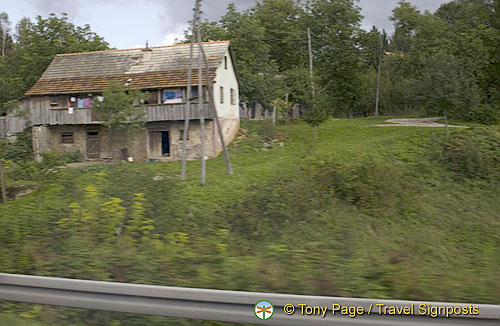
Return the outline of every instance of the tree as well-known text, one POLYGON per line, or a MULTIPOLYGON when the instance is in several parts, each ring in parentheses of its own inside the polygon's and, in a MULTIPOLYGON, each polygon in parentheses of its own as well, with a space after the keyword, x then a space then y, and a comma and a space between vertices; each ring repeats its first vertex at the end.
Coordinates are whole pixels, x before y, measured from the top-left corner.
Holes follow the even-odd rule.
POLYGON ((323 87, 332 106, 340 112, 348 113, 353 118, 353 109, 359 98, 359 91, 361 83, 361 69, 362 59, 359 41, 359 34, 361 17, 359 8, 355 6, 353 0, 311 0, 306 2, 304 24, 312 27, 314 64, 319 76, 320 83, 323 87))
POLYGON ((298 67, 289 71, 286 80, 287 85, 290 92, 294 96, 293 99, 298 102, 304 105, 302 119, 314 128, 314 140, 317 141, 317 128, 330 117, 332 113, 331 102, 329 99, 327 92, 318 82, 318 78, 314 79, 315 85, 315 91, 313 96, 311 85, 312 85, 308 69, 304 67, 298 67))
POLYGON ((398 6, 393 10, 393 14, 389 19, 394 22, 394 26, 395 30, 392 38, 391 47, 391 51, 409 52, 411 48, 413 38, 416 32, 418 23, 417 23, 420 16, 420 12, 416 6, 412 6, 408 1, 399 1, 398 6))
POLYGON ((451 36, 453 55, 462 60, 464 67, 473 74, 477 81, 479 87, 483 94, 483 102, 488 104, 497 103, 500 109, 500 62, 500 44, 499 1, 497 0, 463 0, 459 1, 455 1, 442 5, 436 13, 437 17, 446 23, 451 36))
MULTIPOLYGON (((271 47, 266 41, 266 30, 257 19, 248 13, 238 13, 234 4, 230 4, 227 9, 227 13, 217 22, 204 22, 202 25, 202 33, 204 41, 213 40, 230 40, 233 53, 240 79, 240 100, 249 104, 260 103, 266 105, 274 98, 268 91, 274 89, 275 81, 277 70, 275 62, 271 59, 270 52, 271 47)), ((188 33, 186 32, 185 38, 188 39, 188 33)))
MULTIPOLYGON (((27 18, 23 18, 17 25, 15 39, 11 49, 6 47, 5 55, 0 62, 0 103, 19 98, 36 82, 50 63, 56 54, 105 50, 109 48, 108 43, 101 37, 90 30, 90 25, 76 26, 70 22, 66 13, 59 17, 51 13, 48 18, 37 17, 34 23, 27 18)), ((7 16, 3 15, 0 21, 1 29, 6 30, 3 26, 9 26, 3 22, 7 16)))
POLYGON ((7 52, 11 49, 13 44, 11 32, 11 24, 8 17, 7 13, 1 11, 0 16, 0 54, 3 58, 5 56, 7 52))
POLYGON ((379 104, 381 83, 382 61, 383 63, 384 54, 389 42, 388 37, 385 31, 380 32, 374 25, 371 31, 362 35, 361 40, 363 51, 363 55, 366 66, 368 76, 372 70, 377 71, 376 85, 375 98, 375 116, 378 116, 379 112, 379 104))
POLYGON ((445 116, 452 116, 460 118, 466 118, 470 110, 478 106, 480 102, 480 98, 477 86, 474 77, 464 69, 461 62, 453 56, 445 53, 440 53, 423 59, 423 66, 420 75, 415 81, 414 89, 415 88, 417 97, 430 114, 440 114, 445 116))
POLYGON ((402 51, 400 62, 405 63, 406 67, 404 73, 397 73, 398 79, 417 80, 412 83, 418 99, 414 104, 419 105, 423 104, 432 106, 427 108, 429 112, 449 112, 455 116, 466 117, 468 111, 477 106, 479 101, 488 106, 495 103, 500 92, 498 67, 499 59, 498 45, 500 41, 500 34, 496 17, 495 3, 499 1, 479 0, 456 0, 442 5, 434 14, 427 12, 421 13, 407 2, 401 1, 391 17, 395 24, 395 31, 391 45, 392 51, 402 51), (455 97, 446 99, 443 89, 448 89, 455 97), (430 75, 444 82, 431 81, 430 75), (437 101, 444 105, 441 109, 437 109, 437 101), (436 62, 443 62, 445 66, 438 66, 436 62), (436 71, 432 72, 430 67, 436 67, 436 71), (443 71, 444 67, 448 67, 450 71, 443 71), (449 79, 444 80, 439 76, 445 76, 449 79), (444 58, 449 58, 450 62, 445 62, 444 58), (461 89, 461 93, 456 93, 457 89, 461 89), (425 83, 418 85, 418 81, 425 83), (435 88, 428 86, 435 84, 435 88), (467 100, 465 94, 470 96, 467 100))
POLYGON ((259 24, 265 31, 263 40, 268 44, 270 57, 276 62, 279 72, 284 72, 302 63, 307 62, 307 40, 306 31, 307 27, 303 23, 304 8, 300 5, 298 1, 288 0, 264 0, 261 2, 257 2, 255 6, 250 9, 250 15, 259 22, 259 24))
POLYGON ((122 158, 125 159, 128 157, 126 148, 128 145, 130 134, 141 129, 144 125, 142 103, 149 98, 149 94, 141 91, 131 89, 117 82, 113 82, 108 89, 103 92, 103 101, 96 101, 96 109, 105 127, 110 131, 112 142, 124 147, 122 150, 122 158))

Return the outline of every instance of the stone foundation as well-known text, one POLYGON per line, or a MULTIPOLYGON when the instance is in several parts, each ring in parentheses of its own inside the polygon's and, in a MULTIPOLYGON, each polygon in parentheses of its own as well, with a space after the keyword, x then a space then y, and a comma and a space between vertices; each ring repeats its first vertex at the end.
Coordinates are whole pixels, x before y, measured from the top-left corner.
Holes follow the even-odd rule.
MULTIPOLYGON (((114 161, 126 159, 131 156, 134 161, 142 161, 150 159, 161 161, 180 160, 182 156, 182 150, 184 121, 161 121, 147 123, 143 130, 132 132, 117 131, 113 132, 100 125, 37 126, 33 128, 33 145, 35 153, 55 152, 59 153, 79 151, 82 160, 107 160, 114 161)), ((201 159, 200 152, 200 125, 199 120, 191 120, 189 127, 189 139, 187 145, 187 157, 191 160, 201 159)), ((206 157, 211 158, 216 157, 222 149, 217 131, 213 120, 206 120, 206 157)), ((220 119, 225 142, 229 143, 237 133, 239 126, 239 119, 220 119)))

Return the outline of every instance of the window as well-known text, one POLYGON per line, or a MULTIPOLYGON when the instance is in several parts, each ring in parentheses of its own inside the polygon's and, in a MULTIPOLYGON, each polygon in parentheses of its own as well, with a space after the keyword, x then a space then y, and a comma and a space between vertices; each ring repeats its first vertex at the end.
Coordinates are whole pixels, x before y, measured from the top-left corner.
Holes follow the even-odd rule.
MULTIPOLYGON (((198 93, 198 88, 197 86, 193 86, 191 89, 191 99, 195 99, 198 98, 199 92, 198 93)), ((203 101, 207 101, 208 95, 208 89, 205 85, 205 87, 203 87, 203 101)), ((187 94, 187 91, 186 92, 187 94)))
MULTIPOLYGON (((183 141, 183 136, 184 130, 179 130, 179 140, 183 141)), ((187 139, 188 141, 189 139, 189 132, 188 130, 187 139)))
POLYGON ((198 96, 198 87, 196 86, 192 87, 191 88, 191 99, 197 98, 198 96))
POLYGON ((231 87, 230 94, 230 101, 231 105, 236 105, 236 90, 232 88, 231 87))
POLYGON ((228 67, 228 60, 226 55, 224 58, 224 67, 227 71, 228 67))
POLYGON ((64 144, 73 144, 74 142, 74 138, 73 133, 62 133, 61 136, 61 143, 64 144))
POLYGON ((158 104, 158 91, 156 90, 153 90, 149 91, 150 95, 149 99, 148 99, 144 102, 147 104, 158 104))
POLYGON ((224 103, 224 91, 223 87, 220 87, 220 103, 224 103))
POLYGON ((166 104, 183 103, 184 101, 183 97, 184 97, 182 89, 164 89, 162 92, 162 103, 166 104))
POLYGON ((53 106, 54 106, 58 104, 58 100, 56 96, 52 96, 50 99, 51 102, 49 103, 53 106))

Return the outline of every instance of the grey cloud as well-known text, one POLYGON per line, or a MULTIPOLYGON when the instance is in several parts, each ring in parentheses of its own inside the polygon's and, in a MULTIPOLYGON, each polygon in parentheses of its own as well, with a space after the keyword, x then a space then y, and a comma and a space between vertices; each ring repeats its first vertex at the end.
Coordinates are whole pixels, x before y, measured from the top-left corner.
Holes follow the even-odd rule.
MULTIPOLYGON (((13 8, 11 18, 14 23, 18 21, 25 15, 32 17, 39 15, 45 16, 52 12, 59 14, 66 12, 69 16, 70 20, 82 24, 89 23, 95 31, 106 38, 115 47, 130 47, 138 43, 143 43, 143 39, 148 39, 154 44, 159 44, 167 34, 178 34, 187 28, 187 23, 192 19, 195 0, 16 0, 16 5, 10 1, 5 10, 10 14, 9 7, 13 8), (135 13, 143 18, 150 16, 147 22, 134 19, 135 13), (114 14, 114 8, 122 9, 121 16, 114 14)), ((369 30, 374 25, 390 33, 394 30, 388 18, 397 4, 398 0, 360 0, 358 4, 362 9, 363 20, 362 27, 369 30)), ((229 3, 234 2, 239 11, 247 9, 255 4, 257 0, 202 0, 203 19, 216 20, 225 14, 229 3)), ((409 0, 422 11, 426 9, 433 11, 449 0, 409 0)))
MULTIPOLYGON (((160 7, 159 17, 163 24, 162 26, 163 32, 167 32, 178 29, 179 26, 185 26, 187 22, 193 19, 193 9, 195 4, 195 0, 187 1, 171 1, 176 3, 174 4, 161 0, 149 0, 147 1, 157 2, 160 7)), ((238 10, 243 10, 248 8, 255 4, 256 0, 240 0, 236 1, 224 0, 216 0, 206 1, 202 1, 202 20, 217 20, 226 13, 227 7, 229 3, 235 3, 238 10)))
MULTIPOLYGON (((58 13, 67 12, 70 17, 81 16, 91 17, 93 8, 98 8, 100 3, 114 3, 126 6, 128 1, 124 0, 34 0, 33 3, 39 13, 45 15, 52 12, 58 13)), ((145 1, 157 3, 159 9, 157 15, 162 23, 162 32, 168 32, 174 30, 178 30, 180 26, 185 26, 187 22, 192 19, 192 11, 195 1, 161 0, 147 0, 145 1)), ((381 29, 392 31, 392 24, 388 18, 392 13, 392 10, 396 7, 398 0, 360 0, 359 5, 362 9, 362 13, 364 17, 362 25, 365 28, 370 28, 374 25, 381 29)), ((226 12, 227 5, 232 2, 236 4, 238 10, 245 10, 253 5, 258 1, 252 0, 202 0, 203 18, 211 20, 218 19, 226 12)), ((446 0, 414 0, 410 2, 423 11, 427 9, 433 11, 437 9, 442 3, 449 2, 446 0)))
MULTIPOLYGON (((359 5, 362 9, 362 13, 364 17, 362 24, 362 27, 369 30, 373 25, 380 29, 384 29, 389 32, 393 32, 393 26, 389 18, 392 14, 392 10, 396 7, 399 0, 361 0, 359 5)), ((423 12, 426 10, 433 12, 442 4, 451 1, 449 0, 414 0, 409 2, 423 12)))

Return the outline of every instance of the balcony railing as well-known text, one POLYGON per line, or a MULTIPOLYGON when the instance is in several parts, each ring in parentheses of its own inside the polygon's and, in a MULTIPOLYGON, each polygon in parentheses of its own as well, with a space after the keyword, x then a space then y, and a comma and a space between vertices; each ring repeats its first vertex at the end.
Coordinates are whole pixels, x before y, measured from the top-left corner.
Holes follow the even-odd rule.
MULTIPOLYGON (((36 109, 31 111, 31 121, 33 125, 68 125, 91 124, 98 124, 102 122, 95 108, 75 108, 72 113, 67 109, 59 109, 47 108, 45 109, 36 109)), ((186 108, 186 103, 181 104, 169 104, 147 105, 143 108, 145 114, 144 118, 146 122, 155 121, 165 121, 184 120, 184 116, 186 108)), ((200 111, 197 104, 192 104, 190 111, 190 119, 199 119, 201 110, 203 110, 205 119, 213 119, 215 116, 208 103, 204 103, 200 111)))

